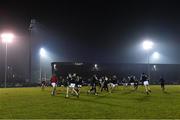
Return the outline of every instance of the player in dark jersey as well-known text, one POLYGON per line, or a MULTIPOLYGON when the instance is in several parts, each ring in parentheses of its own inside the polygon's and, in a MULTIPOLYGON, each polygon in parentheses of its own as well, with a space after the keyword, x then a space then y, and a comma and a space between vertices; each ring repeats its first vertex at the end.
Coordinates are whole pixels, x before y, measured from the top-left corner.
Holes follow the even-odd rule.
POLYGON ((149 82, 148 77, 145 73, 142 73, 141 76, 141 80, 143 83, 147 94, 149 94, 151 91, 149 86, 149 82))
POLYGON ((164 93, 165 90, 165 81, 163 77, 161 76, 159 81, 161 85, 161 88, 164 93))
POLYGON ((113 75, 111 79, 110 79, 108 84, 109 92, 111 93, 114 88, 118 86, 117 79, 116 75, 113 75))
POLYGON ((135 89, 133 90, 137 90, 138 86, 138 81, 134 75, 130 75, 132 76, 129 76, 129 84, 135 89))
POLYGON ((123 77, 121 83, 122 81, 123 88, 126 88, 128 85, 128 83, 125 77, 123 77))
POLYGON ((133 75, 134 79, 134 90, 137 90, 139 85, 139 83, 138 79, 134 76, 133 75))
POLYGON ((80 90, 82 86, 82 77, 78 76, 76 78, 75 89, 78 93, 79 94, 80 94, 80 90))
POLYGON ((69 86, 67 87, 66 98, 70 97, 69 96, 69 89, 70 89, 72 94, 75 93, 75 94, 79 99, 79 94, 78 93, 75 89, 76 81, 76 74, 74 73, 73 75, 69 74, 67 78, 69 83, 69 86))
POLYGON ((109 91, 108 86, 109 80, 107 76, 105 76, 105 78, 104 76, 102 80, 103 82, 103 86, 101 87, 101 91, 102 93, 103 89, 107 91, 108 93, 109 91))
POLYGON ((90 82, 91 87, 90 91, 89 89, 87 93, 93 93, 94 95, 98 95, 97 92, 96 86, 98 83, 98 79, 96 75, 93 75, 93 76, 90 82))

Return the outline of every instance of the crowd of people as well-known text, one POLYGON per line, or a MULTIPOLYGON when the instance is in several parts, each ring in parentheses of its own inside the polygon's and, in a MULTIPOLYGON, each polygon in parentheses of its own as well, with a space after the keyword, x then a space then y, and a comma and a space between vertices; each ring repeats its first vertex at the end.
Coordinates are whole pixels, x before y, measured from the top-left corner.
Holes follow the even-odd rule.
MULTIPOLYGON (((151 90, 149 86, 149 78, 147 74, 143 73, 141 75, 139 79, 136 76, 132 75, 128 75, 126 80, 125 76, 122 80, 121 79, 120 81, 116 75, 109 76, 103 75, 102 76, 95 74, 89 79, 87 80, 83 80, 83 78, 77 74, 75 73, 71 74, 70 72, 66 77, 62 78, 61 76, 60 78, 55 74, 53 74, 50 81, 51 82, 52 90, 51 95, 53 95, 53 97, 56 93, 56 87, 58 86, 62 86, 66 87, 66 93, 65 97, 67 98, 71 95, 70 94, 77 96, 77 98, 79 98, 81 86, 87 85, 91 87, 90 88, 87 92, 87 94, 91 94, 98 95, 98 91, 102 92, 103 90, 108 92, 111 93, 117 86, 121 85, 125 87, 130 86, 132 86, 134 90, 137 90, 139 85, 143 85, 145 89, 146 94, 150 94, 151 92, 151 90), (97 90, 98 89, 100 90, 97 90)), ((165 81, 162 76, 161 76, 159 81, 162 89, 164 92, 165 88, 164 85, 165 81)), ((43 80, 42 83, 42 89, 44 89, 46 83, 43 80)))

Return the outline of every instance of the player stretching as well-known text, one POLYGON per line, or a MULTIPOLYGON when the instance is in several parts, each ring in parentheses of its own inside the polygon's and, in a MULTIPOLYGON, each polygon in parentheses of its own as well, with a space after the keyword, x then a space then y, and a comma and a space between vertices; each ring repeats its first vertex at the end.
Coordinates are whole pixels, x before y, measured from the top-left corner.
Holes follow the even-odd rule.
POLYGON ((51 94, 52 95, 54 96, 56 92, 57 82, 58 82, 58 78, 55 73, 52 75, 50 82, 51 80, 51 84, 53 88, 51 94))
POLYGON ((149 82, 148 77, 145 73, 142 73, 141 76, 141 80, 143 83, 147 94, 149 94, 151 91, 149 86, 149 82))

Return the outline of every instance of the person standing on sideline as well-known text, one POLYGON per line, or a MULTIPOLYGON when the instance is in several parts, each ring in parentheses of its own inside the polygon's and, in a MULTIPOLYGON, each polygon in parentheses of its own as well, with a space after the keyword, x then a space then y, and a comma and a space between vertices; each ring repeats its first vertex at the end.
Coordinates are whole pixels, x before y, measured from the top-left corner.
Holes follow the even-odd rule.
POLYGON ((52 75, 52 76, 50 81, 53 88, 51 94, 52 95, 54 96, 56 92, 57 82, 58 84, 58 78, 55 73, 52 75))
POLYGON ((147 94, 149 94, 151 91, 149 86, 149 82, 148 77, 145 73, 142 73, 141 76, 141 81, 142 81, 145 88, 147 94))
POLYGON ((165 90, 165 81, 163 77, 161 76, 159 81, 161 85, 161 88, 164 93, 165 90))

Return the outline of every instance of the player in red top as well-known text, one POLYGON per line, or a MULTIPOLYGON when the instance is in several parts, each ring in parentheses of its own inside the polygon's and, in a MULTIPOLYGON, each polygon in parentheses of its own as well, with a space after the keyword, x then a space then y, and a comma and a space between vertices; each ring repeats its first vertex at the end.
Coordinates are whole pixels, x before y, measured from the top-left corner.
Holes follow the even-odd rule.
POLYGON ((58 79, 58 78, 55 73, 52 75, 50 82, 51 80, 51 84, 53 88, 51 94, 54 95, 55 95, 57 85, 58 79))

